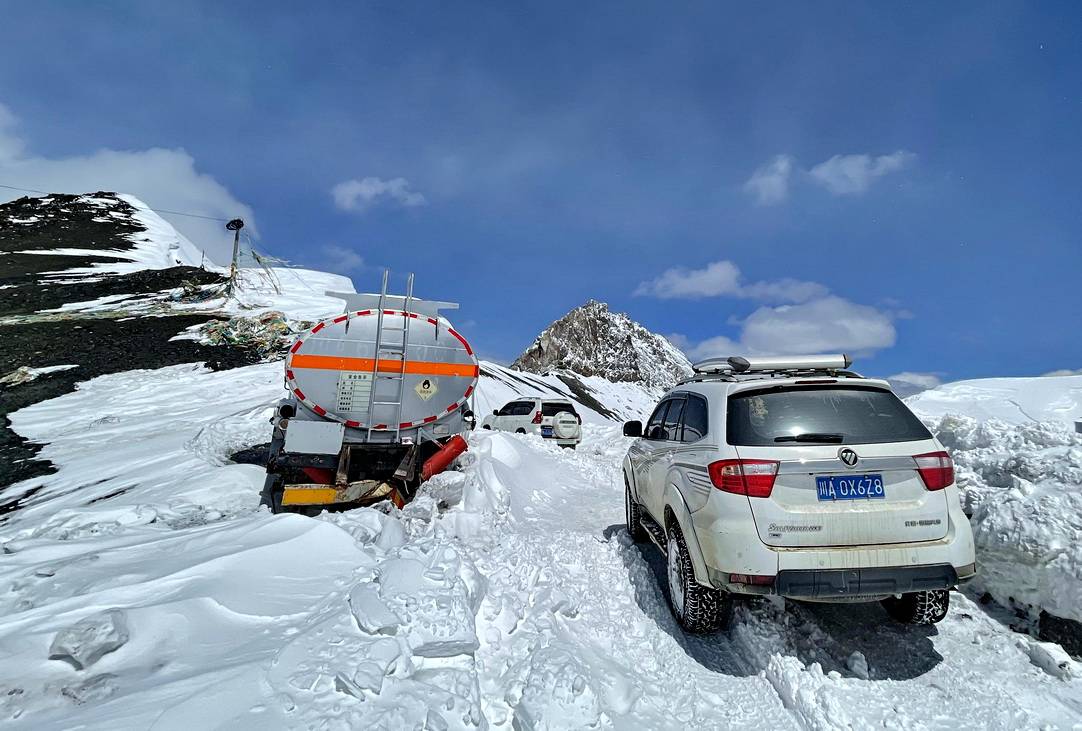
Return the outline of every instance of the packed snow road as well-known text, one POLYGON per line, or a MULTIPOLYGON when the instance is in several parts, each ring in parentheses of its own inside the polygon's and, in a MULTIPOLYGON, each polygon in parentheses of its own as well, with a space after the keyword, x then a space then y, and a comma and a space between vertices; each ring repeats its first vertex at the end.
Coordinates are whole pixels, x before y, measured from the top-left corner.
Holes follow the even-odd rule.
POLYGON ((0 528, 0 719, 16 728, 613 728, 1073 728, 1082 723, 1082 683, 1059 667, 1056 649, 1015 632, 963 594, 955 594, 949 618, 933 629, 893 625, 877 606, 817 606, 768 601, 740 606, 731 633, 697 638, 680 632, 666 605, 663 561, 654 547, 632 545, 624 530, 619 463, 627 444, 616 426, 589 425, 579 451, 564 451, 535 437, 476 432, 460 471, 436 476, 403 511, 363 509, 313 518, 270 514, 258 507, 261 469, 228 462, 227 454, 265 439, 270 405, 282 389, 279 363, 214 373, 193 364, 106 376, 82 384, 78 391, 15 413, 14 429, 47 445, 42 452, 59 470, 25 487, 34 491, 0 528))
POLYGON ((484 484, 504 486, 510 497, 510 520, 468 549, 490 585, 477 622, 482 645, 477 654, 486 715, 495 728, 514 720, 518 726, 649 728, 962 728, 1072 727, 1082 720, 1080 684, 1062 682, 1041 669, 1044 647, 1010 631, 964 595, 955 592, 950 616, 934 629, 894 625, 878 605, 819 605, 764 601, 740 607, 730 635, 690 636, 681 631, 667 610, 664 562, 655 547, 632 545, 623 527, 623 494, 618 465, 627 445, 616 429, 591 429, 578 453, 564 453, 538 439, 500 435, 475 439, 476 468, 484 484))

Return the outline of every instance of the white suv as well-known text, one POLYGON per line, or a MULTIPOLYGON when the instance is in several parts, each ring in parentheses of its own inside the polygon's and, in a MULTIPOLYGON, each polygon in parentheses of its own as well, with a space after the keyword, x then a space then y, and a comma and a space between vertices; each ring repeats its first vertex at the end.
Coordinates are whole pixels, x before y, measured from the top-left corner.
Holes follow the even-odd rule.
POLYGON ((734 594, 768 594, 809 601, 881 601, 892 618, 910 624, 933 624, 946 616, 950 588, 975 576, 974 542, 969 524, 961 508, 950 455, 882 380, 865 379, 847 370, 851 363, 847 355, 712 359, 696 365, 696 374, 666 394, 643 429, 640 422, 625 423, 624 435, 636 437, 623 463, 627 528, 634 540, 652 539, 667 556, 671 606, 678 621, 689 631, 709 631, 728 624, 734 594))
POLYGON ((565 400, 545 399, 539 396, 521 398, 508 403, 502 408, 485 417, 481 424, 482 428, 509 432, 538 434, 544 438, 554 440, 562 447, 574 449, 581 440, 581 418, 577 413, 572 402, 565 400))

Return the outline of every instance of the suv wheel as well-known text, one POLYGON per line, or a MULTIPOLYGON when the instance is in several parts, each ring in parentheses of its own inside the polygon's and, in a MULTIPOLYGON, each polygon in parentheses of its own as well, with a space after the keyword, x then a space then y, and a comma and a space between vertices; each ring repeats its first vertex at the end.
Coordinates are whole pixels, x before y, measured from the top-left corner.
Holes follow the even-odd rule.
POLYGON ((669 531, 667 546, 667 570, 670 592, 670 605, 676 619, 685 630, 694 633, 705 633, 728 628, 733 608, 732 599, 728 594, 702 585, 695 581, 689 553, 679 526, 675 525, 669 531))
POLYGON ((881 601, 883 606, 893 619, 905 624, 916 625, 929 625, 938 623, 946 616, 949 606, 949 590, 943 589, 907 593, 900 596, 889 597, 881 601))
POLYGON ((641 523, 642 515, 642 507, 634 499, 631 493, 629 485, 625 475, 625 516, 626 528, 628 533, 634 542, 639 543, 647 540, 647 534, 641 523))

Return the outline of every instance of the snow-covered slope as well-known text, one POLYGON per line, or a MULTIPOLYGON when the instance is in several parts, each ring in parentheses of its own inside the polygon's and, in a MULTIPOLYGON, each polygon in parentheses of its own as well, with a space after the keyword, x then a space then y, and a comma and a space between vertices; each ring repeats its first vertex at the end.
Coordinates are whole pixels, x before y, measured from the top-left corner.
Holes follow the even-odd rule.
POLYGON ((479 417, 498 409, 515 398, 530 396, 570 399, 578 404, 577 410, 587 423, 610 424, 615 421, 642 420, 646 418, 658 401, 647 388, 633 382, 613 382, 598 376, 583 376, 567 371, 539 375, 507 368, 484 360, 481 364, 481 376, 474 400, 474 408, 479 417))
POLYGON ((77 275, 123 274, 148 269, 161 269, 179 266, 199 266, 205 263, 201 251, 144 203, 135 196, 99 193, 77 196, 48 196, 37 198, 25 198, 7 205, 11 207, 24 206, 27 214, 21 217, 14 216, 8 219, 24 227, 46 226, 52 221, 65 221, 74 208, 87 207, 98 209, 97 214, 91 221, 112 227, 119 223, 129 225, 133 231, 126 235, 131 247, 106 250, 99 248, 31 248, 18 253, 29 254, 105 257, 114 261, 98 262, 88 267, 77 267, 60 272, 64 274, 77 275))
POLYGON ((993 418, 1012 424, 1031 422, 1071 422, 1082 419, 1082 375, 1069 375, 1028 378, 991 378, 960 381, 941 385, 908 398, 907 403, 916 410, 928 416, 941 416, 948 413, 964 414, 982 421, 993 418))
POLYGON ((656 396, 673 385, 678 379, 691 373, 691 365, 682 352, 666 339, 630 319, 627 314, 611 312, 605 303, 591 300, 550 325, 512 365, 515 369, 541 374, 560 371, 568 371, 586 376, 597 376, 612 382, 630 382, 640 384, 656 396))

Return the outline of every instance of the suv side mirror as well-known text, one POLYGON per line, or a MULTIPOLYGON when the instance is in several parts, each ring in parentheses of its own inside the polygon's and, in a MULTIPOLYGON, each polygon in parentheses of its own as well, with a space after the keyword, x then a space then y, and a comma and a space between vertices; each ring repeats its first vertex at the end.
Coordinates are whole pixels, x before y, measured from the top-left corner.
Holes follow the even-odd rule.
POLYGON ((493 416, 499 416, 500 414, 499 410, 497 409, 492 411, 493 416))
POLYGON ((624 423, 623 430, 624 436, 637 438, 642 437, 642 423, 639 421, 629 421, 624 423))

